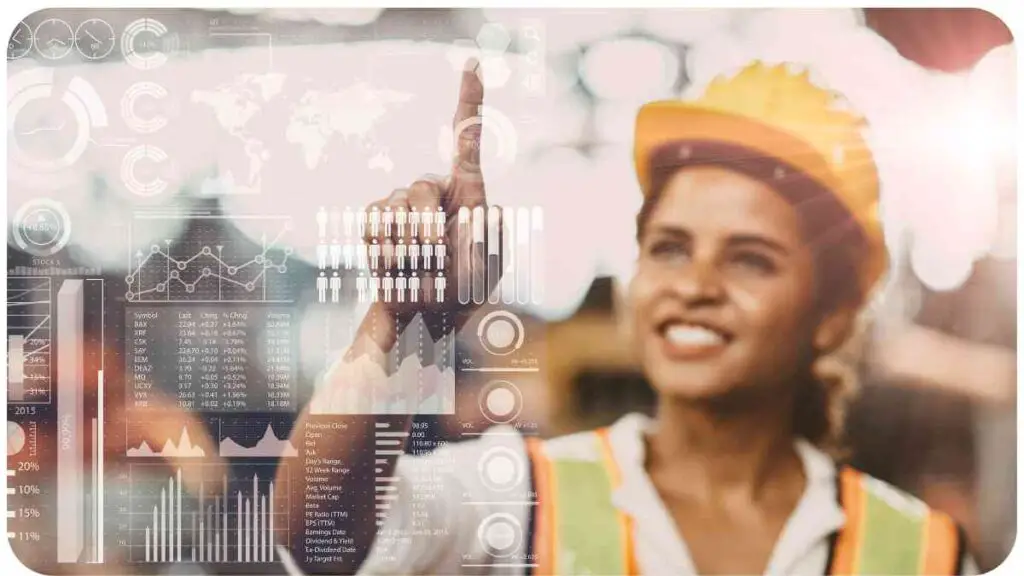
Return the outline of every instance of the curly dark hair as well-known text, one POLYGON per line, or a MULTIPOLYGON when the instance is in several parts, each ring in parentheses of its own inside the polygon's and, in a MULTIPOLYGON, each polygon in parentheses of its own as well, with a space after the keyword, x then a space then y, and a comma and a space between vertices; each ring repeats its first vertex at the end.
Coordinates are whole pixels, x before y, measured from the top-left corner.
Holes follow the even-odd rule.
MULTIPOLYGON (((844 306, 860 309, 866 300, 857 283, 859 265, 869 249, 866 239, 851 215, 831 191, 791 165, 757 151, 729 144, 707 142, 679 141, 660 146, 651 156, 651 180, 644 195, 644 200, 637 217, 637 242, 643 238, 649 218, 659 201, 668 182, 680 170, 688 167, 715 165, 736 171, 768 184, 795 208, 799 216, 805 240, 812 246, 815 266, 815 308, 820 315, 844 306)), ((834 362, 817 371, 808 365, 806 376, 798 389, 792 423, 795 433, 837 457, 843 454, 842 435, 846 406, 854 385, 852 375, 834 362)))

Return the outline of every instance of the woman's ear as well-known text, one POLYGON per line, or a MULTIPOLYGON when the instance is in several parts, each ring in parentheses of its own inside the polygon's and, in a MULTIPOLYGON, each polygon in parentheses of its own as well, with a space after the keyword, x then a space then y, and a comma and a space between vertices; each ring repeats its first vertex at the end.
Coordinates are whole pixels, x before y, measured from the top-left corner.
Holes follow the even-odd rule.
POLYGON ((854 332, 859 312, 859 307, 853 304, 839 305, 822 317, 815 330, 813 341, 814 347, 820 355, 830 354, 842 346, 854 332))

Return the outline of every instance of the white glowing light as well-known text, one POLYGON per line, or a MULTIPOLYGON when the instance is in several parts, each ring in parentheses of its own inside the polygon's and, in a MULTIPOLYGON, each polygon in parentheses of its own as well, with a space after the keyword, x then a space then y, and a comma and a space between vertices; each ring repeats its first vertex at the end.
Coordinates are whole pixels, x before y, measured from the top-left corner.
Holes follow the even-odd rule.
POLYGON ((589 48, 580 63, 580 73, 587 86, 599 97, 610 100, 640 101, 649 99, 666 97, 678 79, 680 72, 680 59, 665 45, 645 39, 631 38, 621 38, 600 42, 589 48))
POLYGON ((488 8, 483 10, 484 15, 489 21, 499 23, 509 29, 517 30, 529 19, 538 19, 544 23, 545 33, 545 47, 552 52, 565 52, 604 38, 613 36, 632 25, 638 18, 638 13, 621 9, 592 9, 588 10, 570 9, 554 9, 532 10, 488 8))
POLYGON ((652 33, 668 40, 685 44, 698 44, 725 32, 731 24, 735 11, 727 9, 660 9, 644 11, 641 27, 652 33))
POLYGON ((911 267, 917 277, 926 285, 934 291, 951 291, 961 286, 970 276, 972 269, 972 259, 965 254, 955 255, 932 246, 927 242, 915 242, 911 255, 911 267))

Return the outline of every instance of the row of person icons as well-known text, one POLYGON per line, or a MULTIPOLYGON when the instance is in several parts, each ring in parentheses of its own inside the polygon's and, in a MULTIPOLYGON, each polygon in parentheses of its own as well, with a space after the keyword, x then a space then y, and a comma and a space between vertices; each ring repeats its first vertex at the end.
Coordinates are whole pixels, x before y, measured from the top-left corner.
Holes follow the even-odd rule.
POLYGON ((447 255, 447 246, 442 242, 435 244, 426 243, 421 244, 414 240, 407 245, 402 239, 395 243, 387 241, 381 244, 375 239, 370 243, 346 243, 318 244, 317 249, 317 261, 319 270, 326 270, 329 262, 331 269, 338 270, 343 266, 349 271, 354 267, 358 269, 379 269, 382 261, 385 269, 417 269, 430 270, 434 264, 438 270, 444 269, 447 255))
POLYGON ((343 289, 346 295, 351 295, 353 288, 359 302, 377 302, 382 300, 386 302, 419 302, 422 296, 423 302, 444 302, 444 294, 447 287, 447 278, 441 273, 432 278, 426 277, 422 278, 414 273, 408 277, 402 272, 393 277, 390 272, 380 276, 375 273, 369 276, 361 274, 354 278, 350 277, 342 278, 336 271, 329 277, 321 271, 316 284, 319 303, 326 303, 330 294, 330 302, 335 303, 341 302, 343 289))
POLYGON ((373 206, 369 210, 363 209, 354 210, 350 207, 345 207, 343 211, 333 208, 329 211, 322 206, 317 210, 316 219, 320 240, 324 243, 329 236, 337 242, 342 238, 365 237, 367 229, 372 236, 379 236, 382 230, 385 236, 391 237, 396 230, 399 237, 428 237, 435 236, 439 238, 444 236, 447 217, 443 208, 439 207, 434 211, 428 208, 418 209, 412 206, 408 211, 403 208, 393 210, 389 207, 380 208, 373 206))

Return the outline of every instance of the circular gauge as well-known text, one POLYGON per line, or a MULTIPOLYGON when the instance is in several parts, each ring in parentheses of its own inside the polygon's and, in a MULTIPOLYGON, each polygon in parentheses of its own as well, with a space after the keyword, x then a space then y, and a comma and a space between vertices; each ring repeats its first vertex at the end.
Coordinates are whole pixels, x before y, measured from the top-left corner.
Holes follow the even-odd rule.
POLYGON ((67 22, 58 18, 49 18, 39 23, 34 32, 34 44, 37 51, 42 57, 52 60, 58 60, 68 55, 74 47, 75 41, 75 35, 73 30, 67 22))
POLYGON ((55 201, 47 199, 37 199, 24 204, 15 214, 13 222, 13 234, 16 244, 24 251, 37 256, 50 256, 60 251, 68 242, 71 232, 70 218, 62 205, 55 201))
POLYGON ((152 109, 152 102, 164 100, 168 95, 168 91, 161 85, 147 81, 143 81, 134 84, 126 91, 121 100, 121 114, 127 126, 134 131, 140 133, 150 133, 158 131, 167 125, 168 121, 167 117, 157 112, 145 112, 146 107, 152 109), (141 107, 144 111, 140 113, 141 107))
POLYGON ((146 197, 159 195, 169 187, 168 177, 172 175, 174 168, 172 163, 165 164, 169 156, 159 147, 143 144, 129 150, 123 158, 121 166, 121 176, 126 188, 135 195, 146 197), (143 170, 139 169, 137 165, 147 165, 148 176, 140 177, 143 170))
POLYGON ((14 422, 8 421, 7 426, 7 450, 8 456, 15 456, 21 452, 25 444, 26 436, 22 427, 18 424, 14 422))
POLYGON ((508 558, 520 550, 524 541, 524 536, 522 526, 514 516, 508 513, 495 513, 484 519, 478 528, 477 535, 479 541, 490 556, 498 558, 508 558))
POLYGON ((92 18, 82 22, 75 31, 75 44, 79 52, 85 59, 92 60, 103 59, 111 53, 116 43, 115 33, 110 24, 99 18, 92 18))
POLYGON ((502 380, 496 380, 486 385, 480 393, 478 400, 481 413, 490 421, 495 424, 508 424, 518 417, 522 409, 523 402, 521 393, 515 385, 510 382, 502 380))
POLYGON ((8 60, 14 60, 19 59, 25 56, 31 51, 34 41, 34 34, 32 30, 24 21, 18 23, 9 40, 8 47, 8 60))
POLYGON ((525 476, 525 467, 520 456, 508 447, 500 446, 488 450, 482 455, 478 464, 478 474, 483 484, 492 490, 498 492, 507 492, 521 483, 525 476))
POLYGON ((484 349, 490 354, 500 356, 511 354, 520 348, 524 342, 525 332, 522 322, 515 314, 507 311, 500 310, 489 313, 483 318, 478 326, 477 335, 484 349))
POLYGON ((168 33, 167 27, 159 21, 151 18, 142 18, 134 21, 124 28, 121 38, 121 50, 126 62, 135 68, 145 70, 152 69, 162 66, 168 59, 167 52, 169 48, 173 50, 175 37, 164 38, 168 33))

